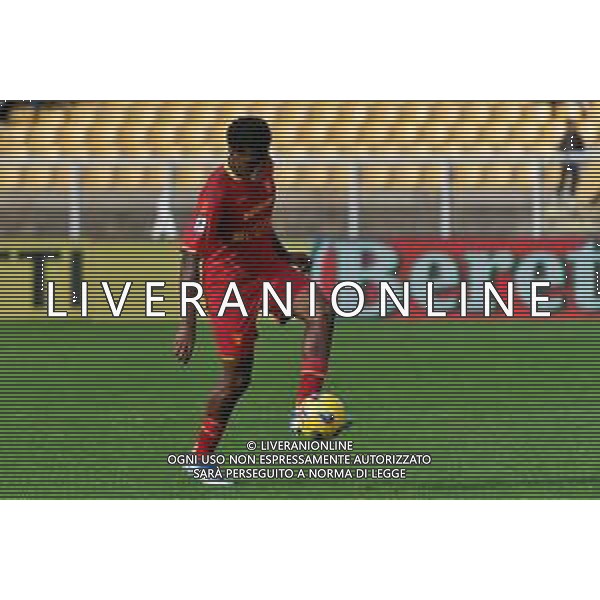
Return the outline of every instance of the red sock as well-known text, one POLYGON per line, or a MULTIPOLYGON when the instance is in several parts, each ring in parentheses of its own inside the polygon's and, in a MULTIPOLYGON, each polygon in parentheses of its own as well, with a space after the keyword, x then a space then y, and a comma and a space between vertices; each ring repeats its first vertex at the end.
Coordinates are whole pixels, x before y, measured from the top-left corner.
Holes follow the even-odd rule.
POLYGON ((296 403, 299 404, 311 397, 316 396, 321 392, 327 372, 328 366, 326 359, 304 358, 302 365, 301 378, 296 397, 296 403))
POLYGON ((214 419, 210 418, 206 418, 200 430, 194 450, 195 453, 199 455, 207 454, 215 452, 225 430, 225 425, 214 419))

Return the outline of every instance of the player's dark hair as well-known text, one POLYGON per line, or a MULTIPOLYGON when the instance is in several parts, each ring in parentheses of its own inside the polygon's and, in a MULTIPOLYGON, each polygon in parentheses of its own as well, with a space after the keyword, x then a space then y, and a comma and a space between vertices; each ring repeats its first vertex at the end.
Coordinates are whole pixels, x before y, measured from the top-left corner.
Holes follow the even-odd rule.
POLYGON ((229 146, 235 148, 249 148, 261 151, 267 151, 271 142, 271 134, 270 129, 267 123, 264 119, 257 117, 248 116, 241 117, 233 121, 229 126, 227 132, 227 141, 229 146))

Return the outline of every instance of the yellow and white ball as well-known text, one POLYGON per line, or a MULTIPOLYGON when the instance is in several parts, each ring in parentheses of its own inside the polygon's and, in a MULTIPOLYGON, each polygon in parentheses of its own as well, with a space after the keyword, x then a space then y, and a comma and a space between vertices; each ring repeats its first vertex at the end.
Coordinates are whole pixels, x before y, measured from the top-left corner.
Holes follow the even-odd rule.
POLYGON ((302 436, 318 439, 325 439, 335 437, 350 425, 345 406, 341 399, 332 393, 323 393, 317 397, 307 399, 297 410, 292 423, 292 430, 302 436))

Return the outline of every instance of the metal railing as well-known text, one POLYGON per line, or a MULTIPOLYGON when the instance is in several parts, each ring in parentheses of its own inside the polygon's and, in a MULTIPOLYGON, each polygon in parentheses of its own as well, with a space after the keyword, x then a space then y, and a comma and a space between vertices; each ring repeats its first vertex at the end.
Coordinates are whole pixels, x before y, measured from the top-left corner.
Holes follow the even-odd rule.
MULTIPOLYGON (((459 167, 495 164, 501 166, 527 165, 532 168, 531 234, 535 236, 543 235, 543 209, 547 199, 544 189, 544 176, 548 167, 568 163, 600 163, 600 152, 563 153, 558 151, 529 153, 517 152, 428 153, 416 152, 402 155, 387 153, 355 154, 349 152, 335 156, 328 154, 273 154, 274 161, 278 167, 301 165, 334 165, 348 170, 347 210, 347 223, 346 232, 349 237, 358 237, 361 233, 361 208, 364 201, 365 187, 362 181, 362 175, 365 167, 382 166, 413 166, 436 165, 443 170, 439 192, 439 236, 446 237, 452 235, 453 225, 454 168, 459 167)), ((91 156, 79 156, 75 157, 31 155, 27 156, 0 156, 0 167, 7 168, 26 165, 54 166, 69 167, 71 171, 68 220, 68 235, 75 238, 81 235, 82 226, 81 207, 85 201, 82 182, 82 170, 89 167, 134 166, 156 166, 166 170, 166 176, 157 203, 157 223, 153 231, 154 236, 161 235, 161 219, 165 225, 163 233, 168 233, 169 207, 173 197, 178 166, 186 165, 217 166, 223 162, 214 156, 149 156, 145 157, 91 156)))

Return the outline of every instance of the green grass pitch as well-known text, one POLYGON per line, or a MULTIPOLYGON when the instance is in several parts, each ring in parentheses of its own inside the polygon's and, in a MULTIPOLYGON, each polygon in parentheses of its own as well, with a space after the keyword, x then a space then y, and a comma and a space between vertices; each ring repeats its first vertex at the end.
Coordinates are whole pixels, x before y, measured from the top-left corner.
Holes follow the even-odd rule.
MULTIPOLYGON (((337 327, 329 386, 345 399, 355 424, 345 435, 360 453, 427 452, 434 458, 430 466, 408 466, 406 480, 355 479, 337 480, 246 480, 229 487, 203 486, 166 462, 167 453, 190 451, 207 392, 215 379, 218 365, 206 324, 201 328, 197 353, 190 367, 182 368, 171 358, 172 321, 116 323, 110 321, 44 320, 2 323, 0 430, 0 498, 246 499, 343 498, 420 499, 449 498, 600 498, 600 412, 598 354, 600 325, 592 322, 422 322, 340 321, 337 327)), ((247 440, 293 440, 287 430, 299 369, 302 326, 294 322, 283 327, 263 323, 252 387, 237 409, 220 451, 244 453, 247 440)))

